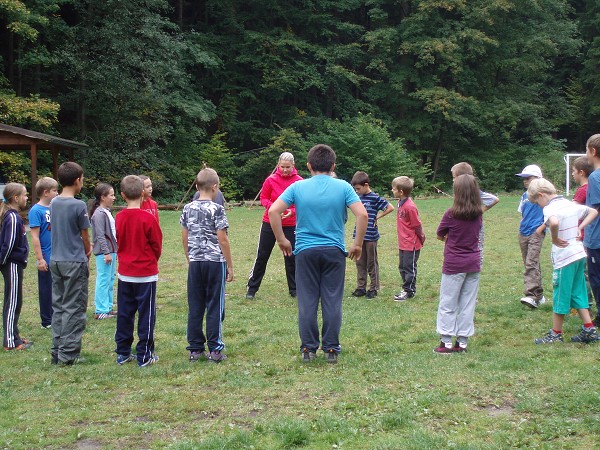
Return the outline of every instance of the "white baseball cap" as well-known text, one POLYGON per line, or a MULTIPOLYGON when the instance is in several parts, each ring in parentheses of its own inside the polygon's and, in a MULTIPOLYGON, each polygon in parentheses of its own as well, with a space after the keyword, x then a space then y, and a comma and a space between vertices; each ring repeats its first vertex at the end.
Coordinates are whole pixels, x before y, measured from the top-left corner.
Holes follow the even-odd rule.
POLYGON ((521 173, 515 175, 524 178, 533 177, 542 178, 542 172, 539 166, 535 165, 528 165, 523 169, 521 173))

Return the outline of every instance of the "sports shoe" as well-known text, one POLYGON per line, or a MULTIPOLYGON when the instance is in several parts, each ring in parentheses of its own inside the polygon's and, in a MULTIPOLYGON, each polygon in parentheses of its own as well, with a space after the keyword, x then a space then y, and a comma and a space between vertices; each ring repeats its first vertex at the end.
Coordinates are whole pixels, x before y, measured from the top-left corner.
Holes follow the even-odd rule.
POLYGON ((290 295, 292 298, 296 298, 297 296, 297 295, 296 291, 290 291, 290 295))
POLYGON ((24 340, 23 341, 23 342, 17 346, 13 347, 4 347, 2 348, 6 351, 15 351, 28 350, 32 345, 32 343, 28 341, 24 340))
POLYGON ((408 300, 408 299, 413 297, 413 295, 410 295, 407 291, 403 291, 398 294, 394 295, 394 301, 398 302, 402 302, 408 300))
POLYGON ((50 330, 52 329, 52 325, 51 324, 45 325, 42 324, 41 327, 41 329, 45 329, 50 330))
POLYGON ((367 290, 366 297, 368 299, 372 299, 376 297, 377 297, 378 293, 376 290, 369 290, 368 292, 367 290))
POLYGON ((249 291, 248 291, 245 296, 246 299, 254 299, 255 297, 255 293, 253 293, 249 291))
POLYGON ((575 336, 571 337, 571 342, 582 343, 586 343, 586 344, 595 342, 600 340, 600 337, 597 332, 596 328, 591 328, 589 329, 583 328, 581 332, 575 336))
POLYGON ((540 338, 538 338, 534 340, 535 344, 550 344, 558 342, 562 343, 564 342, 563 338, 562 333, 559 334, 554 332, 553 330, 549 330, 547 334, 540 338))
POLYGON ((154 354, 152 354, 149 359, 145 362, 140 364, 138 361, 138 366, 141 367, 146 367, 154 364, 159 361, 159 359, 158 355, 154 354))
POLYGON ((531 308, 532 309, 536 309, 538 306, 538 301, 530 297, 527 296, 522 298, 521 297, 520 301, 522 304, 527 306, 531 308))
POLYGON ((121 354, 117 354, 116 363, 119 365, 123 365, 127 363, 135 360, 136 358, 133 354, 125 355, 121 354))
POLYGON ((309 349, 307 348, 303 348, 302 352, 303 358, 303 362, 308 362, 313 361, 316 357, 316 353, 314 352, 309 351, 309 349))
POLYGON ((69 366, 81 364, 86 362, 86 359, 82 357, 78 356, 74 358, 74 359, 66 361, 62 361, 58 360, 58 365, 61 366, 69 366))
POLYGON ((454 353, 453 347, 451 342, 448 343, 440 342, 439 346, 435 348, 434 348, 433 352, 435 353, 442 354, 450 354, 454 353))
POLYGON ((331 364, 335 364, 337 363, 338 353, 333 350, 329 350, 327 353, 327 362, 331 364))
POLYGON ((351 295, 354 297, 361 297, 366 295, 366 290, 364 289, 355 289, 357 290, 353 291, 351 295))
POLYGON ((58 365, 58 355, 56 354, 51 353, 51 362, 50 360, 51 365, 58 365))
POLYGON ((542 296, 540 299, 536 300, 538 306, 542 305, 546 303, 546 299, 545 296, 542 296))
POLYGON ((111 315, 110 313, 97 313, 95 314, 94 315, 94 319, 97 320, 102 320, 115 317, 115 315, 111 315))
POLYGON ((467 345, 465 344, 462 345, 457 341, 453 347, 452 346, 452 351, 456 353, 462 353, 460 352, 466 353, 467 351, 467 345))
POLYGON ((207 360, 214 363, 219 363, 227 359, 227 356, 220 351, 211 351, 208 355, 207 360))
POLYGON ((200 360, 204 360, 208 359, 207 355, 205 351, 195 352, 197 351, 190 351, 189 360, 191 362, 195 362, 200 360))

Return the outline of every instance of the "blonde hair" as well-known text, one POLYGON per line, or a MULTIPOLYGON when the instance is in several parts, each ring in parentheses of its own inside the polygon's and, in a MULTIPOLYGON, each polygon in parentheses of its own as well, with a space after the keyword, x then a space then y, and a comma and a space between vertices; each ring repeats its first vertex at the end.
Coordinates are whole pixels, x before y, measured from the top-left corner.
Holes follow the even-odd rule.
POLYGON ((392 183, 392 187, 399 191, 401 189, 406 197, 410 196, 411 193, 414 187, 414 180, 406 176, 400 176, 393 179, 392 183))
POLYGON ((54 189, 58 189, 58 182, 54 179, 50 177, 41 177, 37 182, 35 186, 35 191, 38 198, 42 197, 45 191, 48 191, 54 189))
POLYGON ((214 169, 210 168, 204 168, 197 174, 196 181, 196 186, 199 191, 209 191, 214 185, 218 185, 220 180, 218 174, 214 169))
POLYGON ((586 145, 586 149, 588 148, 592 148, 596 149, 596 151, 600 153, 600 134, 594 134, 587 140, 586 145))
POLYGON ((289 152, 284 152, 280 154, 278 161, 288 161, 292 163, 293 165, 295 162, 295 160, 293 154, 289 152))
POLYGON ((556 195, 557 191, 552 183, 546 179, 542 178, 537 178, 532 180, 528 187, 527 194, 529 201, 534 202, 537 196, 541 193, 551 195, 556 195))
POLYGON ((456 164, 451 168, 451 172, 454 177, 458 177, 458 176, 467 174, 468 175, 474 175, 473 170, 471 165, 466 162, 460 162, 456 164))

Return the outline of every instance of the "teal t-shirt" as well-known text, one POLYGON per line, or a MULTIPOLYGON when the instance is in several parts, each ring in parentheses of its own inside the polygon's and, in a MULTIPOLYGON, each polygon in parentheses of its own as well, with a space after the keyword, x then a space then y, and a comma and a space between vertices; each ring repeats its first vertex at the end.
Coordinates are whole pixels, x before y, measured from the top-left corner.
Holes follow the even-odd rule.
POLYGON ((335 179, 327 175, 317 175, 305 180, 299 181, 291 185, 278 197, 289 206, 295 205, 297 218, 296 231, 296 240, 294 254, 310 248, 326 246, 336 246, 346 253, 345 244, 345 224, 347 220, 347 207, 352 204, 361 201, 350 184, 342 180, 335 179))

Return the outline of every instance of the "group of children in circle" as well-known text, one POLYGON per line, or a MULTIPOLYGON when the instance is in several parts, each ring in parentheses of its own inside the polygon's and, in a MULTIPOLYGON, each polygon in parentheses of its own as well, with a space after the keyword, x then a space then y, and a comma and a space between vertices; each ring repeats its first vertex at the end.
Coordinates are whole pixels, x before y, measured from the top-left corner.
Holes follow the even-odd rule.
MULTIPOLYGON (((162 240, 156 203, 150 198, 152 187, 149 177, 125 176, 119 188, 128 206, 113 218, 111 211, 115 198, 114 188, 105 182, 97 185, 88 206, 75 198, 83 185, 83 169, 72 161, 61 165, 57 174, 63 189, 59 197, 57 180, 42 177, 35 186, 39 201, 29 212, 32 241, 37 262, 41 326, 52 330, 51 363, 66 366, 81 362, 81 339, 85 328, 89 259, 93 252, 96 260, 95 320, 117 318, 116 343, 117 365, 136 360, 142 368, 159 360, 154 351, 154 327, 156 319, 156 285, 162 240), (118 312, 113 311, 113 289, 118 259, 118 312), (132 352, 135 314, 138 318, 138 340, 135 356, 132 352), (87 233, 90 225, 93 231, 93 246, 87 233)), ((527 166, 519 174, 527 191, 522 195, 518 210, 522 215, 518 236, 525 269, 524 275, 525 293, 520 302, 534 310, 545 301, 541 280, 540 252, 547 227, 552 237, 553 286, 553 328, 534 343, 539 344, 563 342, 562 329, 565 315, 574 307, 583 321, 583 330, 570 340, 586 344, 600 340, 596 330, 600 317, 592 320, 585 275, 587 262, 591 287, 597 306, 600 299, 600 225, 597 220, 600 190, 600 160, 600 135, 593 135, 587 142, 587 156, 576 159, 572 174, 579 187, 572 202, 561 197, 536 164, 527 166)), ((223 361, 222 319, 224 315, 225 283, 233 280, 233 264, 227 232, 229 226, 223 205, 215 202, 220 193, 218 175, 213 169, 203 169, 196 178, 197 196, 184 207, 180 220, 184 253, 188 261, 188 342, 189 360, 223 361), (201 326, 206 315, 206 335, 201 326)), ((445 243, 436 328, 441 340, 433 352, 443 354, 466 352, 469 337, 474 334, 474 316, 483 257, 483 213, 500 201, 495 195, 481 191, 470 164, 463 162, 453 166, 453 205, 443 215, 435 236, 445 243)), ((400 303, 416 295, 417 265, 425 237, 417 208, 411 197, 414 181, 405 175, 392 180, 392 191, 398 202, 396 208, 370 189, 369 175, 359 170, 350 182, 365 210, 366 227, 354 202, 346 193, 346 204, 358 218, 353 237, 362 250, 352 249, 349 256, 357 255, 357 286, 352 296, 375 298, 379 289, 379 270, 377 258, 377 221, 396 209, 399 264, 403 290, 393 298, 400 303)), ((302 180, 295 169, 293 155, 285 151, 280 157, 276 169, 264 182, 260 201, 265 207, 257 254, 247 285, 246 297, 253 300, 260 285, 275 242, 284 250, 289 294, 296 298, 295 262, 296 212, 294 202, 285 203, 289 186, 302 180)), ((29 251, 25 226, 18 212, 25 208, 28 200, 26 186, 10 182, 4 187, 4 201, 0 206, 0 267, 5 283, 3 311, 3 350, 26 350, 33 344, 19 334, 18 322, 23 300, 22 284, 29 251)), ((314 359, 316 348, 305 345, 300 322, 301 351, 306 362, 314 359)), ((336 362, 341 347, 338 343, 325 348, 329 362, 336 362)), ((329 170, 310 171, 314 175, 332 175, 335 164, 329 170)))

